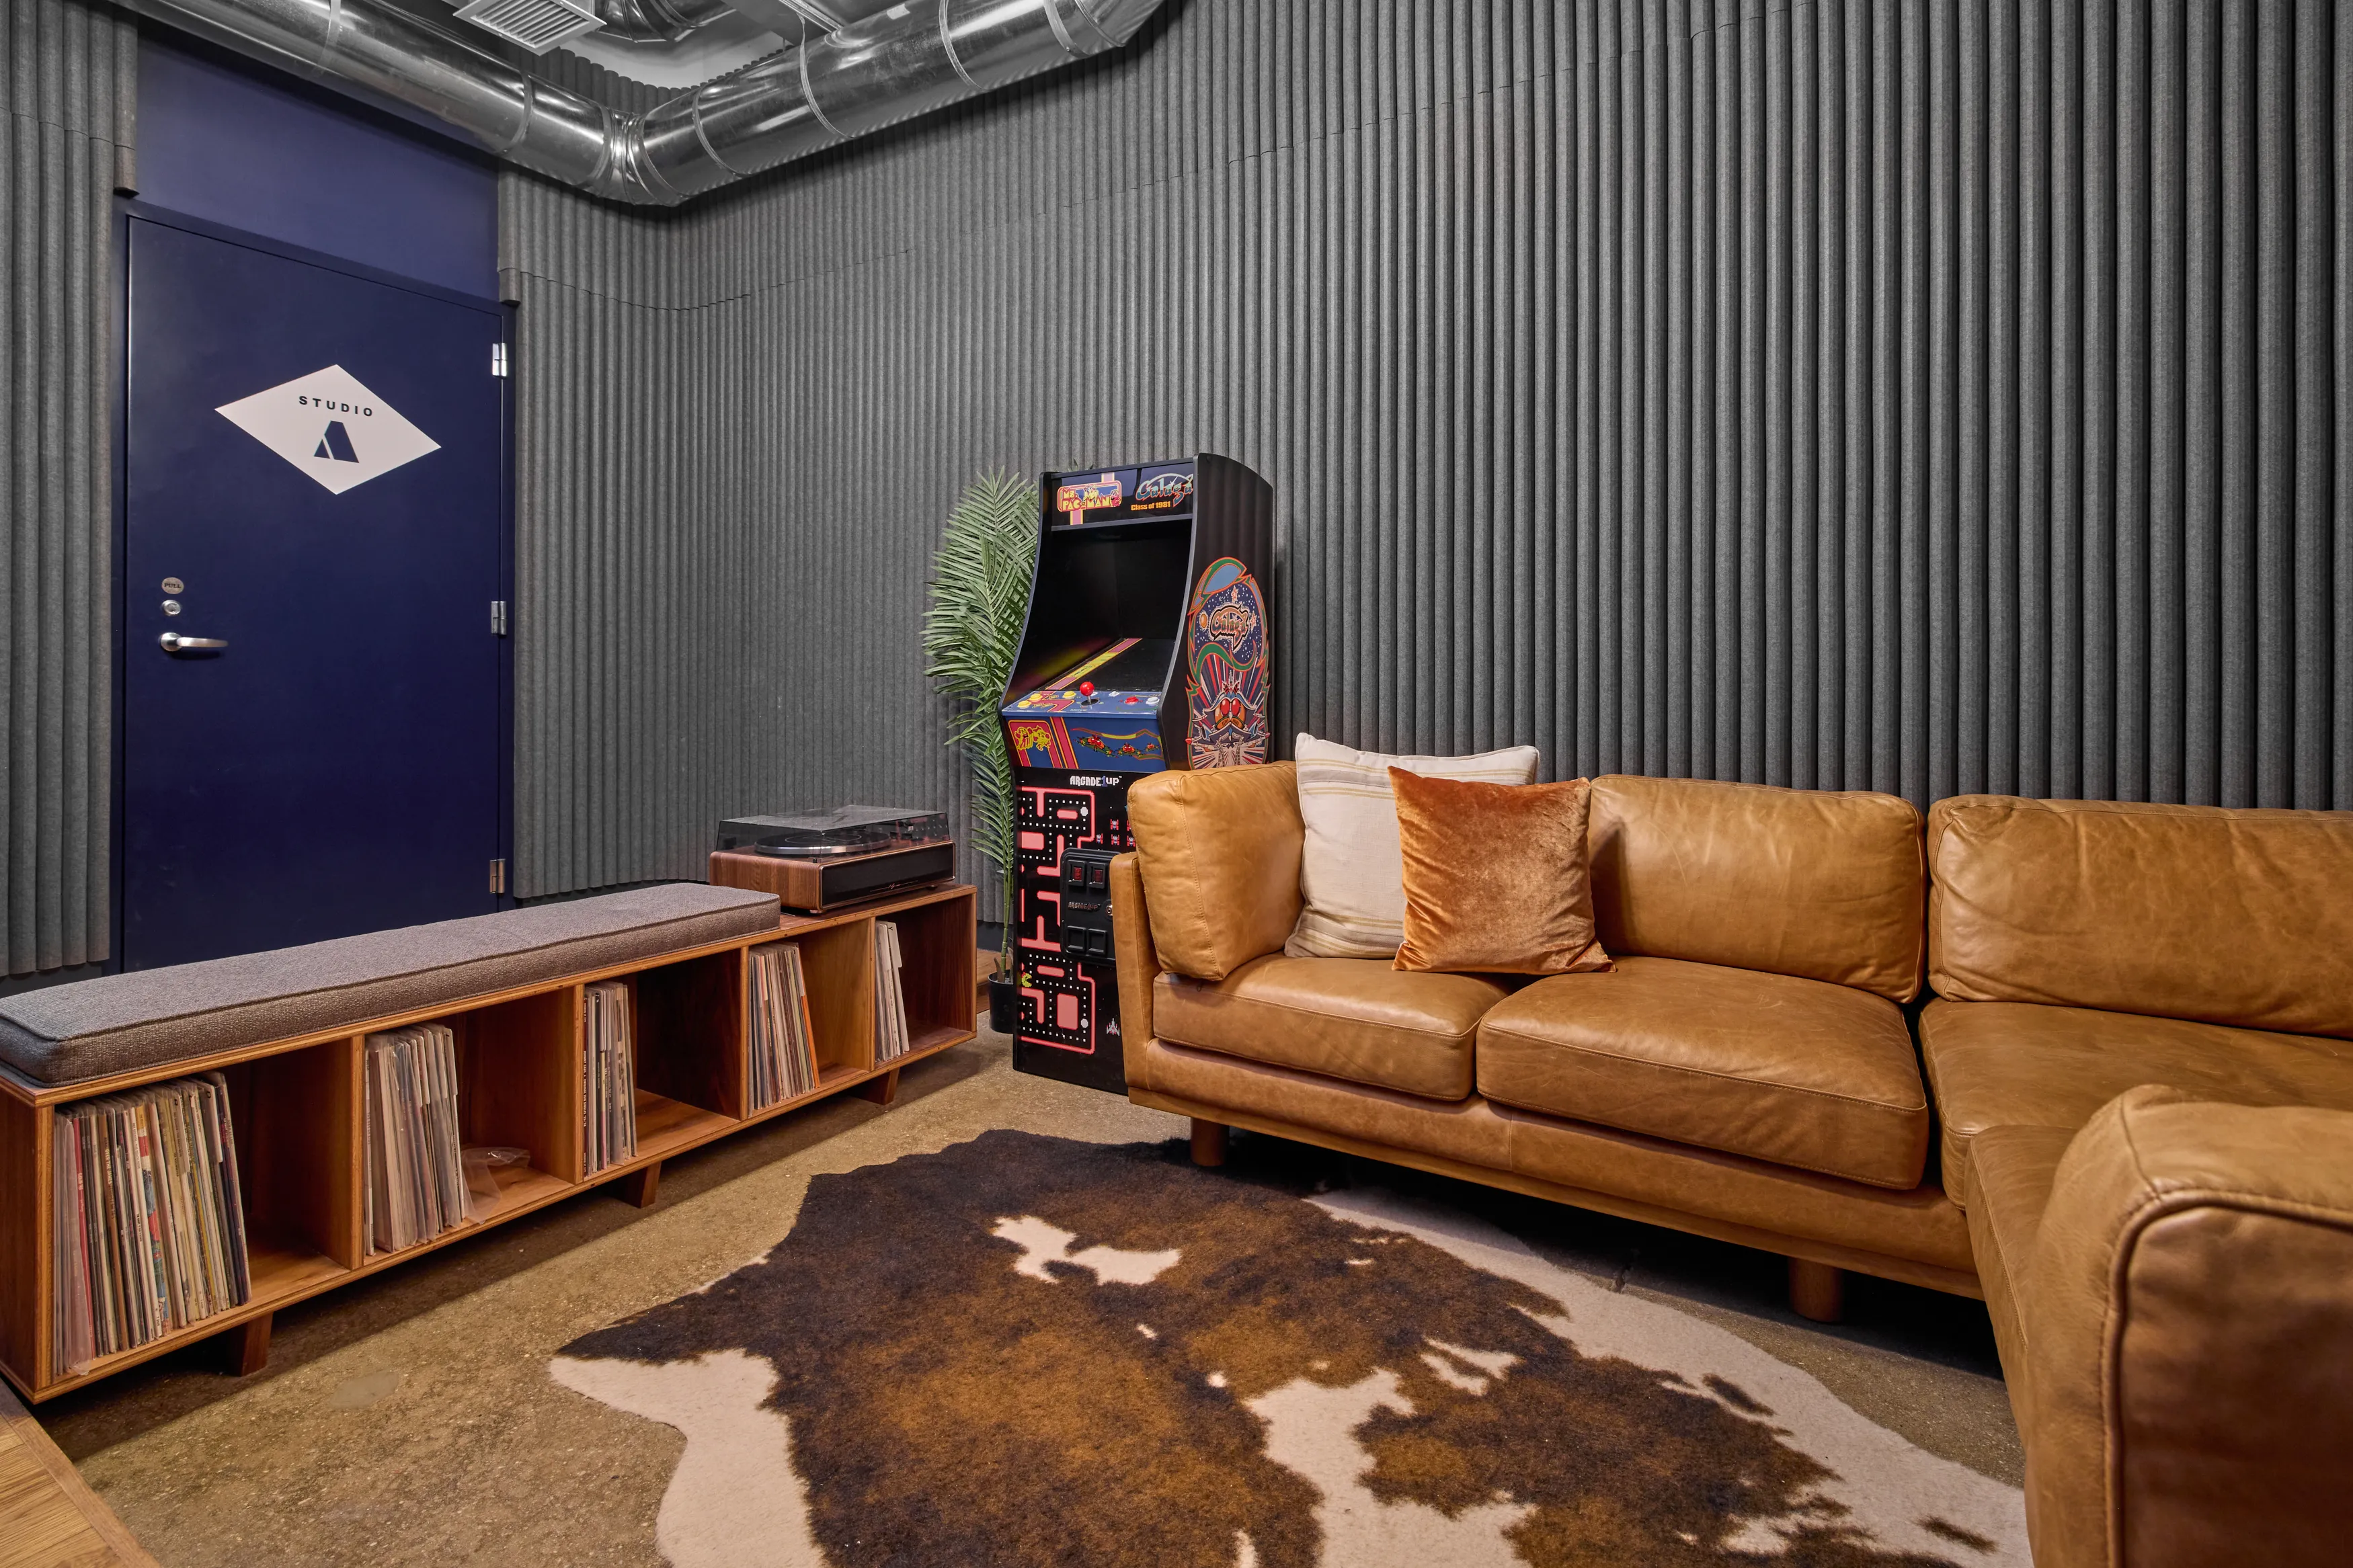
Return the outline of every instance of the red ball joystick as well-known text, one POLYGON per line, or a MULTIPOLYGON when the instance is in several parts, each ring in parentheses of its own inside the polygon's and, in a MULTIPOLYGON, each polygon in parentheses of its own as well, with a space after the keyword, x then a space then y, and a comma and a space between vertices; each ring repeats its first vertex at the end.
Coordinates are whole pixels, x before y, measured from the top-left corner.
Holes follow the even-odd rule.
POLYGON ((1092 697, 1095 691, 1095 688, 1091 681, 1082 681, 1077 689, 1082 697, 1092 697))

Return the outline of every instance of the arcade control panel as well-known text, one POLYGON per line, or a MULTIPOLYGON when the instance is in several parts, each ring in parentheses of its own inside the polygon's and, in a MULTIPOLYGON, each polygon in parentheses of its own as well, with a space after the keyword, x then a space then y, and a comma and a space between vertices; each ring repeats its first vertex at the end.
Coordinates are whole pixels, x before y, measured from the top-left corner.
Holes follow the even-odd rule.
POLYGON ((1157 685, 1166 679, 1175 653, 1174 639, 1129 637, 1090 655, 1007 705, 1003 710, 1020 763, 1033 766, 1156 771, 1166 758, 1164 711, 1169 698, 1157 685))
MULTIPOLYGON (((1162 694, 1154 690, 1101 689, 1090 677, 1094 669, 1141 646, 1145 639, 1128 638, 1064 675, 1062 682, 1030 692, 1011 704, 1008 711, 1018 713, 1069 713, 1091 717, 1157 715, 1163 701, 1162 694)), ((1166 648, 1152 650, 1159 661, 1166 661, 1166 648)))

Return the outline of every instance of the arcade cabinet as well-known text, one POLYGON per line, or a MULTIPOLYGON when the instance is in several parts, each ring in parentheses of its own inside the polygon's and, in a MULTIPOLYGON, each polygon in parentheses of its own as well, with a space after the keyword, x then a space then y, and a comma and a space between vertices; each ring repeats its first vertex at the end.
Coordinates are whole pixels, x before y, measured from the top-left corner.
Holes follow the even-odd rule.
POLYGON ((1187 459, 1042 476, 1038 563, 1022 643, 1000 710, 1017 775, 1017 948, 1022 991, 1014 1060, 1018 1069, 1124 1094, 1125 1090, 1108 879, 1111 858, 1130 848, 1125 791, 1137 776, 1164 770, 1262 763, 1269 759, 1267 578, 1271 551, 1272 488, 1237 461, 1207 453, 1187 459))

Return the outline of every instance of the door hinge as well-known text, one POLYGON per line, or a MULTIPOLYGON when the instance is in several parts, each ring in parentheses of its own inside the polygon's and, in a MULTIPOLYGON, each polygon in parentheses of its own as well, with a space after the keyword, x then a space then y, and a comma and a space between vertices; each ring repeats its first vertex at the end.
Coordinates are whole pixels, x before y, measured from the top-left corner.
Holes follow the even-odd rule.
POLYGON ((495 600, 491 603, 491 628, 494 636, 504 637, 509 635, 509 609, 507 601, 495 600))
POLYGON ((489 891, 493 894, 502 894, 506 892, 506 876, 507 861, 502 858, 491 859, 489 864, 489 891))
POLYGON ((491 374, 495 377, 503 378, 510 376, 509 349, 505 342, 492 344, 491 374))

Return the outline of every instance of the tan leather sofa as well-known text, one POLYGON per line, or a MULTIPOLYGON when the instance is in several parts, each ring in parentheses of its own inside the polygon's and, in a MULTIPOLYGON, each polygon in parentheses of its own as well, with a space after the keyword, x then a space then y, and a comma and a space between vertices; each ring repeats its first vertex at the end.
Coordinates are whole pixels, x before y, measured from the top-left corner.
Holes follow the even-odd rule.
POLYGON ((1896 797, 1628 777, 1595 781, 1591 831, 1596 913, 1614 971, 1518 983, 1464 975, 1399 973, 1386 960, 1291 959, 1279 952, 1298 914, 1302 825, 1291 765, 1153 775, 1133 788, 1129 813, 1140 850, 1114 863, 1113 889, 1130 1098, 1219 1127, 1244 1126, 1755 1247, 1790 1257, 1801 1309, 1831 1315, 1840 1268, 1977 1295, 1966 1217, 1927 1169, 1933 1120, 1904 1009, 1924 985, 1926 879, 1919 813, 1896 797))
POLYGON ((1526 983, 1394 972, 1386 962, 1285 958, 1279 951, 1297 915, 1302 826, 1289 764, 1146 778, 1129 803, 1139 849, 1112 868, 1130 1098, 1193 1118, 1197 1158, 1221 1158, 1225 1128, 1237 1125, 1785 1254, 1799 1310, 1831 1316, 1844 1268, 1987 1299, 2028 1456, 2029 1525, 2042 1568, 2340 1563, 2353 1525, 2353 815, 1958 797, 1921 818, 1896 798, 1614 776, 1595 781, 1590 834, 1597 916, 1616 971, 1526 983), (1903 1007, 1934 988, 1917 1020, 1918 1053, 1903 1007))

